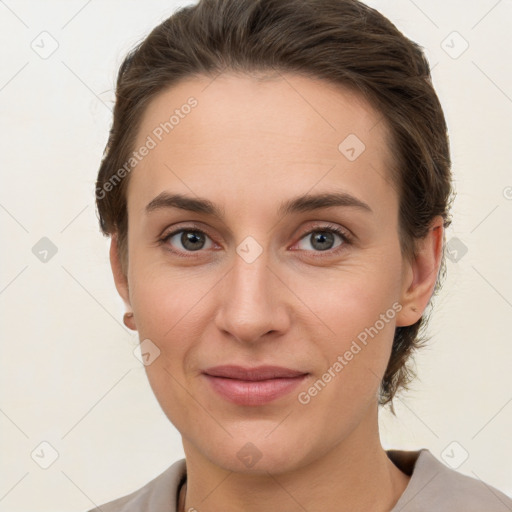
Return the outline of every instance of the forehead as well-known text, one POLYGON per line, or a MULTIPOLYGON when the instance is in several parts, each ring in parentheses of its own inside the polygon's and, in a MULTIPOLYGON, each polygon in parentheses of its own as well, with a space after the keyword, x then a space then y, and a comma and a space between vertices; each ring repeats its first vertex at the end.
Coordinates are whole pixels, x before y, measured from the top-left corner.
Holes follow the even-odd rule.
POLYGON ((388 142, 389 132, 381 114, 370 106, 361 94, 328 82, 292 74, 277 74, 267 78, 226 73, 215 77, 203 76, 189 78, 163 91, 150 102, 143 115, 135 144, 136 149, 148 144, 152 147, 137 165, 130 178, 128 196, 139 203, 138 207, 172 185, 180 186, 183 191, 203 193, 230 189, 245 193, 250 182, 253 193, 264 193, 269 186, 282 187, 302 193, 321 179, 323 185, 343 184, 366 183, 368 189, 382 189, 389 180, 389 166, 392 161, 388 142))

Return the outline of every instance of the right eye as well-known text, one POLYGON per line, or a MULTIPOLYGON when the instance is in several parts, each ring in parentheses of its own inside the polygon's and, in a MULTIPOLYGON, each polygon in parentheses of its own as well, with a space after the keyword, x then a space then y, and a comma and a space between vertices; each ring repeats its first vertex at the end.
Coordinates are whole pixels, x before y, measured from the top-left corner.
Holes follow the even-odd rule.
POLYGON ((176 254, 185 253, 196 252, 202 249, 207 249, 212 247, 213 243, 208 235, 202 230, 195 228, 181 228, 181 229, 173 231, 164 235, 159 241, 165 246, 170 246, 169 250, 176 254), (176 249, 175 247, 180 245, 182 246, 176 249))

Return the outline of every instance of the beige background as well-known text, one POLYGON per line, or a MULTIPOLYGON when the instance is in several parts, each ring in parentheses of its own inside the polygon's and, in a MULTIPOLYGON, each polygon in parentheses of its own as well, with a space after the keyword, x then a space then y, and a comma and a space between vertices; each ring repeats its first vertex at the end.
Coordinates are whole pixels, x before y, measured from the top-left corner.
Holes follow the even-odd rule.
MULTIPOLYGON (((0 222, 4 247, 0 272, 0 297, 2 336, 0 415, 1 451, 0 511, 81 511, 137 489, 183 455, 179 434, 163 415, 148 385, 143 368, 133 353, 138 338, 122 325, 123 306, 115 291, 108 262, 108 241, 100 235, 94 208, 94 182, 109 128, 115 75, 126 51, 184 2, 103 0, 46 2, 6 0, 0 3, 0 65, 1 157, 0 222), (43 263, 31 250, 45 236, 58 250, 43 263)), ((430 330, 432 341, 417 357, 419 379, 411 392, 396 401, 398 419, 382 411, 382 444, 387 448, 416 449, 427 446, 437 458, 458 467, 459 472, 479 478, 512 496, 512 396, 510 320, 512 316, 512 70, 512 4, 509 0, 449 1, 376 0, 369 3, 389 17, 405 34, 425 47, 450 129, 457 198, 449 234, 453 249, 444 290, 437 300, 430 330), (454 252, 453 237, 459 238, 459 253, 454 252)))

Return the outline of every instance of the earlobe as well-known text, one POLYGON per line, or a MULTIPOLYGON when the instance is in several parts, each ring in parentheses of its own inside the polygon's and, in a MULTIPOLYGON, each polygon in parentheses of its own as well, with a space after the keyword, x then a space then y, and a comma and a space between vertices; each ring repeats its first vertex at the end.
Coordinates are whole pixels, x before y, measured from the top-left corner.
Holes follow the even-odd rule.
POLYGON ((123 322, 125 326, 132 330, 137 330, 136 326, 134 322, 134 316, 132 312, 128 312, 124 314, 123 318, 123 322))
POLYGON ((127 327, 133 330, 136 330, 133 314, 131 310, 131 304, 129 294, 128 279, 122 267, 117 234, 113 234, 112 236, 109 255, 111 267, 116 288, 119 294, 123 300, 128 310, 128 312, 124 315, 123 322, 127 327))
POLYGON ((412 325, 420 319, 434 291, 443 255, 444 226, 442 217, 438 216, 432 221, 427 235, 416 243, 416 253, 412 261, 406 263, 407 267, 404 273, 403 288, 401 300, 402 309, 397 316, 397 326, 407 326, 412 325))

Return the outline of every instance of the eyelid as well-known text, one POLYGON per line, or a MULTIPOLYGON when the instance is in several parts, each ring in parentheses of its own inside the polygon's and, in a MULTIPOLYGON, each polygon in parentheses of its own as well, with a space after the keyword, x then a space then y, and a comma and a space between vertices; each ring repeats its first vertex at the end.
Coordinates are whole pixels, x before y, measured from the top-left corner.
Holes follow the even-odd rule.
POLYGON ((183 226, 179 225, 168 229, 164 229, 162 233, 158 238, 160 239, 170 237, 168 236, 174 235, 182 231, 198 231, 203 233, 207 235, 211 238, 213 237, 209 233, 208 229, 201 226, 201 225, 192 222, 183 226))
POLYGON ((323 221, 317 221, 318 223, 307 229, 307 231, 302 234, 299 240, 310 234, 314 232, 327 231, 334 232, 343 238, 348 242, 351 242, 355 239, 355 235, 349 230, 339 225, 323 221))

